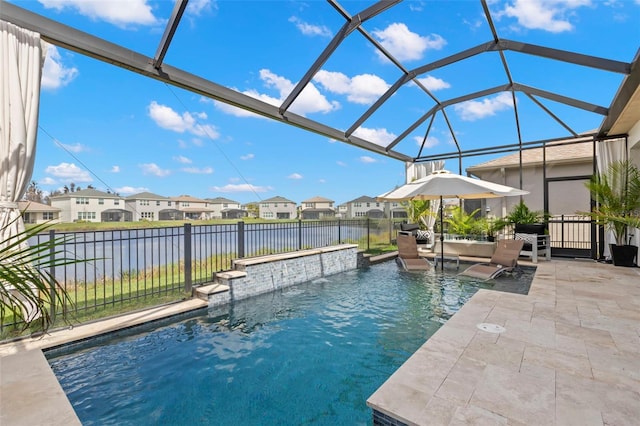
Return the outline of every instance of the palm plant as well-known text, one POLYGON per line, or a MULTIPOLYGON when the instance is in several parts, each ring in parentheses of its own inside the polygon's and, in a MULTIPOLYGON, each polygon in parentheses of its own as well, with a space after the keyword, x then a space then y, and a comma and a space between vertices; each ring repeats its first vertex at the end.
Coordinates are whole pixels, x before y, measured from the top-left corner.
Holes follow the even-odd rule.
POLYGON ((543 222, 546 217, 545 213, 541 211, 533 211, 525 204, 522 199, 518 204, 514 206, 508 215, 504 218, 508 223, 517 224, 529 224, 543 222))
POLYGON ((448 225, 448 232, 452 234, 457 234, 467 236, 481 233, 481 225, 476 216, 480 209, 477 209, 470 213, 466 213, 464 209, 459 206, 456 206, 451 209, 450 216, 444 220, 448 225))
POLYGON ((597 207, 585 214, 590 216, 599 224, 603 225, 613 232, 617 245, 625 245, 626 230, 628 226, 638 227, 640 220, 638 210, 640 210, 640 170, 631 162, 625 160, 611 163, 605 173, 598 175, 593 175, 586 184, 592 196, 597 202, 597 207))
MULTIPOLYGON (((22 324, 23 330, 33 326, 42 331, 46 331, 52 324, 54 320, 54 312, 56 304, 61 305, 63 301, 71 303, 64 289, 57 281, 51 272, 57 267, 79 262, 78 260, 66 258, 59 248, 64 239, 58 238, 29 246, 29 239, 51 226, 46 224, 40 224, 18 233, 0 240, 0 304, 0 316, 5 317, 5 312, 11 313, 18 323, 22 324)), ((64 319, 67 313, 63 312, 64 319)))
POLYGON ((427 217, 433 214, 430 209, 430 200, 411 200, 404 203, 403 204, 408 216, 410 223, 421 223, 425 228, 427 227, 426 220, 427 217))

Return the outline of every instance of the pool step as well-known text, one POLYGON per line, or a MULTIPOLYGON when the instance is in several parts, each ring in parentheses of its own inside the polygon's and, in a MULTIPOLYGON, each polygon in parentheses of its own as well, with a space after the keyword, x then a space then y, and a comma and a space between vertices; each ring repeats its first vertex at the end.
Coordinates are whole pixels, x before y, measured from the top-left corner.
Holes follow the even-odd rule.
POLYGON ((228 302, 230 297, 229 293, 229 286, 224 284, 216 283, 205 285, 194 289, 195 297, 208 302, 210 306, 216 305, 223 304, 228 302))

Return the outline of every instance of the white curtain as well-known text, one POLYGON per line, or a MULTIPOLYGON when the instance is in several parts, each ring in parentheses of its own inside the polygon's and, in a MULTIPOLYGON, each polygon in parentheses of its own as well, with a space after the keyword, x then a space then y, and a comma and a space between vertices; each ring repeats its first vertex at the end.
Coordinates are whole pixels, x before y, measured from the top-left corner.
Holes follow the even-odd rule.
MULTIPOLYGON (((598 175, 606 172, 610 164, 617 161, 622 161, 626 159, 626 147, 624 139, 613 139, 615 140, 598 141, 596 144, 596 158, 598 175)), ((613 232, 610 230, 605 230, 604 250, 603 254, 605 258, 611 258, 609 244, 616 242, 613 232)))
MULTIPOLYGON (((415 180, 425 177, 434 172, 444 169, 445 161, 443 160, 438 160, 422 163, 407 163, 406 170, 406 174, 407 184, 415 180)), ((430 200, 430 210, 431 214, 427 216, 423 216, 421 219, 426 228, 429 230, 431 236, 434 236, 434 226, 438 215, 440 204, 440 200, 430 200)))
POLYGON ((0 21, 0 164, 0 241, 4 241, 11 236, 24 230, 24 226, 17 203, 24 194, 31 178, 34 165, 38 119, 41 75, 47 45, 40 40, 40 35, 18 27, 4 21, 0 21))

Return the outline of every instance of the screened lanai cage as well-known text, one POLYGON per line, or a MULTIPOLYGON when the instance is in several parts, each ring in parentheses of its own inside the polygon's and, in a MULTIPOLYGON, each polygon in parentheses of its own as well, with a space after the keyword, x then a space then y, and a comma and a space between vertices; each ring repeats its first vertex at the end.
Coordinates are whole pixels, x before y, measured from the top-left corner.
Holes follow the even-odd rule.
MULTIPOLYGON (((582 182, 614 159, 628 156, 638 162, 633 148, 640 139, 638 127, 638 59, 640 7, 637 2, 606 3, 551 3, 535 1, 422 1, 276 2, 193 1, 159 2, 141 0, 110 8, 118 2, 0 2, 3 31, 34 34, 34 45, 47 42, 42 95, 34 97, 40 101, 39 144, 57 144, 61 153, 83 165, 82 144, 72 144, 77 134, 90 132, 101 155, 128 156, 138 147, 145 153, 138 163, 145 174, 170 174, 156 164, 155 155, 168 149, 160 128, 186 135, 175 143, 185 148, 211 142, 234 146, 243 138, 230 133, 250 128, 261 135, 252 143, 276 152, 276 158, 308 167, 337 141, 373 156, 368 159, 412 170, 411 166, 445 160, 448 171, 464 173, 531 191, 526 201, 534 208, 568 216, 591 205, 582 182), (96 109, 94 122, 74 120, 79 110, 96 109), (73 102, 62 103, 55 95, 63 90, 77 91, 73 102), (46 118, 54 110, 66 110, 65 118, 54 122, 46 118), (130 119, 136 123, 135 131, 121 125, 130 119), (137 116, 157 125, 150 131, 137 116)), ((362 178, 380 180, 380 194, 394 183, 381 169, 362 178)), ((483 214, 502 214, 510 205, 481 203, 483 214)), ((185 173, 211 173, 210 168, 184 167, 185 173)), ((241 172, 234 179, 247 187, 255 188, 241 172)), ((69 160, 60 160, 58 169, 71 169, 69 160)), ((269 165, 274 171, 283 165, 275 162, 269 165)), ((329 171, 340 180, 340 170, 329 171)))

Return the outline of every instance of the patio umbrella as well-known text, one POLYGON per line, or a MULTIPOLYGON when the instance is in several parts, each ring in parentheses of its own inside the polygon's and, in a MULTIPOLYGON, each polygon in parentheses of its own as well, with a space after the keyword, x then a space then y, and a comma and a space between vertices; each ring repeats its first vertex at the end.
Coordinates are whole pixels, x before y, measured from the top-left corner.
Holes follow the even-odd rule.
POLYGON ((443 219, 443 199, 478 199, 525 195, 530 192, 511 187, 460 175, 444 170, 439 170, 425 177, 406 184, 381 195, 376 198, 381 201, 440 200, 440 221, 441 265, 444 265, 444 242, 443 219))

